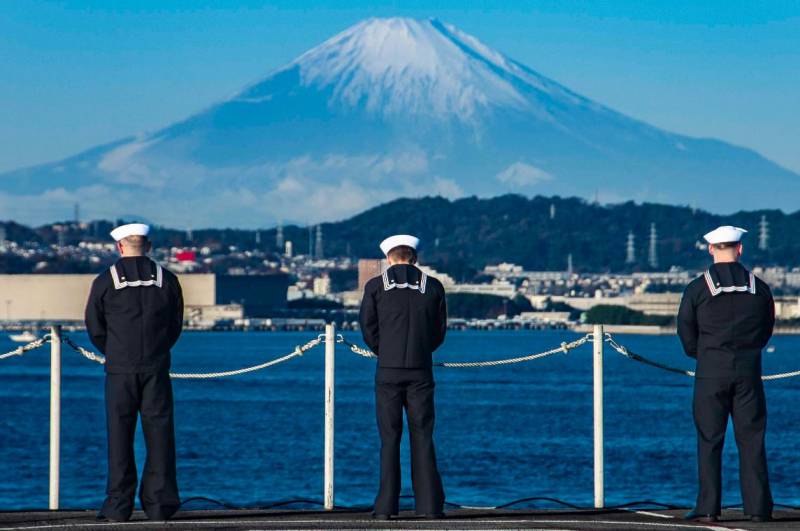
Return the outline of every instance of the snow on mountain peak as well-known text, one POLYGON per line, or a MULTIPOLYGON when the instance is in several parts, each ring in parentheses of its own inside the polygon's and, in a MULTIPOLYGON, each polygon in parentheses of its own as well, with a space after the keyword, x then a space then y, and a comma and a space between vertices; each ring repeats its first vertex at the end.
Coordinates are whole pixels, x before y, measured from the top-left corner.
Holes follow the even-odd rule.
POLYGON ((605 199, 685 203, 693 198, 701 208, 797 208, 800 178, 751 151, 710 139, 695 139, 660 130, 598 104, 496 51, 453 26, 434 20, 379 18, 363 21, 326 41, 228 99, 155 132, 110 143, 54 163, 18 170, 1 176, 0 206, 7 217, 37 224, 72 210, 75 201, 91 205, 90 216, 112 219, 140 204, 139 214, 167 224, 262 226, 267 219, 304 217, 303 222, 338 219, 397 197, 428 195, 495 195, 508 192, 583 196, 599 189, 605 199), (739 190, 756 180, 769 182, 773 193, 743 198, 739 190), (720 178, 731 184, 724 192, 716 184, 720 178))
POLYGON ((332 101, 350 106, 364 105, 368 111, 390 115, 402 113, 417 113, 445 115, 454 114, 462 119, 469 119, 481 108, 496 106, 524 107, 527 101, 507 76, 498 75, 498 70, 508 70, 508 63, 502 55, 488 48, 477 40, 435 20, 420 20, 404 18, 372 18, 355 25, 302 55, 288 67, 299 66, 303 85, 332 89, 332 101))

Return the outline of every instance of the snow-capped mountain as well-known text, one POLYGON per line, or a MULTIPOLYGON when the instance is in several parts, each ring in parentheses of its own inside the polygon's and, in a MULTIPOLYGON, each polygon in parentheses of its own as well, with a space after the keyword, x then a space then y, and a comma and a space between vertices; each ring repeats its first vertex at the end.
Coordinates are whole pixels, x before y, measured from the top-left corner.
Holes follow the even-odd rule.
POLYGON ((77 201, 87 216, 113 219, 121 212, 133 212, 171 226, 205 225, 262 226, 279 219, 307 222, 338 219, 399 196, 444 195, 494 195, 511 192, 599 197, 603 201, 641 200, 694 205, 722 213, 744 208, 800 209, 800 177, 752 151, 715 140, 680 136, 627 117, 586 98, 512 60, 440 20, 368 19, 337 35, 239 93, 183 121, 160 130, 97 147, 69 159, 0 175, 0 204, 7 217, 33 223, 65 217, 77 201))

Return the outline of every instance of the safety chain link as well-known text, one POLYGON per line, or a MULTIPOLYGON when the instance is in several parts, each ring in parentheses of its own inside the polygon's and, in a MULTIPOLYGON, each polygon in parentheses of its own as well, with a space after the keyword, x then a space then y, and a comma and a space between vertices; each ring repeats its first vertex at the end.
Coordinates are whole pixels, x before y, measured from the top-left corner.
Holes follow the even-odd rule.
MULTIPOLYGON (((632 360, 671 372, 685 375, 691 377, 695 377, 695 372, 676 368, 654 361, 632 352, 624 346, 618 344, 610 333, 605 333, 605 340, 615 351, 632 360)), ((766 381, 800 376, 800 371, 789 372, 767 375, 762 376, 761 380, 766 381)))
POLYGON ((663 370, 692 377, 695 377, 695 372, 676 368, 654 361, 632 352, 625 347, 617 343, 610 333, 605 333, 605 341, 616 351, 622 355, 632 360, 655 367, 659 368, 663 370))
POLYGON ((357 345, 346 340, 342 334, 337 334, 336 341, 338 343, 343 344, 349 348, 352 352, 363 357, 368 358, 378 358, 371 350, 362 348, 357 345))
MULTIPOLYGON (((293 352, 279 358, 257 365, 240 369, 228 371, 209 373, 170 373, 170 377, 176 379, 207 379, 233 376, 260 370, 289 360, 293 358, 301 356, 307 351, 315 347, 324 341, 324 334, 322 334, 302 345, 296 346, 293 352)), ((105 364, 105 358, 78 345, 66 336, 62 336, 63 342, 88 359, 101 364, 105 364)))
MULTIPOLYGON (((559 347, 540 353, 507 359, 471 362, 441 362, 433 365, 438 367, 461 368, 488 367, 527 362, 561 353, 567 353, 593 339, 593 334, 590 333, 571 342, 562 342, 559 347)), ((261 364, 236 370, 208 373, 170 373, 171 378, 182 379, 208 379, 239 375, 260 370, 289 360, 301 356, 307 351, 321 344, 325 339, 325 334, 321 334, 302 345, 299 345, 289 354, 261 364)), ((604 341, 610 345, 612 349, 629 359, 667 371, 695 378, 695 372, 677 368, 655 361, 633 352, 617 342, 611 333, 605 332, 604 341)), ((41 338, 0 355, 0 360, 25 354, 26 352, 40 348, 52 340, 51 334, 46 334, 41 338)), ((61 341, 89 360, 101 364, 106 364, 106 358, 77 344, 65 335, 61 335, 61 341)), ((341 334, 337 334, 335 342, 347 346, 353 353, 366 358, 378 358, 373 352, 349 341, 341 334)), ((766 381, 800 376, 800 370, 761 376, 766 381)))
POLYGON ((42 347, 50 341, 50 334, 46 334, 41 338, 35 340, 27 344, 20 346, 13 350, 3 354, 0 354, 0 360, 8 358, 15 356, 20 356, 31 350, 34 350, 42 347))
POLYGON ((79 345, 74 342, 66 335, 62 335, 61 338, 63 343, 67 344, 69 346, 74 350, 82 355, 91 361, 96 362, 100 364, 105 364, 106 361, 104 356, 95 353, 79 345))
MULTIPOLYGON (((472 362, 444 362, 436 363, 433 365, 439 367, 460 368, 489 367, 510 364, 521 363, 531 361, 560 353, 565 353, 580 346, 593 339, 593 334, 586 334, 586 335, 572 342, 562 342, 559 347, 540 353, 531 355, 507 359, 472 362)), ((345 345, 353 352, 361 356, 369 358, 376 358, 377 356, 372 352, 348 341, 339 333, 336 341, 345 345)))

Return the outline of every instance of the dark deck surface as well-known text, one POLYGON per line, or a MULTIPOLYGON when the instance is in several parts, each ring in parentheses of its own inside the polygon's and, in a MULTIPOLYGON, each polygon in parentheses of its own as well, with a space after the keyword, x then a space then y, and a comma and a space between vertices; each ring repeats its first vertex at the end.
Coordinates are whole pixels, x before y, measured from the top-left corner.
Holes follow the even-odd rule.
POLYGON ((473 529, 521 529, 600 530, 664 530, 699 529, 716 530, 743 529, 800 530, 800 511, 776 511, 774 522, 755 524, 744 518, 740 511, 725 511, 720 522, 712 524, 686 522, 681 519, 682 511, 617 511, 507 510, 459 510, 448 512, 445 520, 426 520, 416 517, 411 513, 402 513, 400 517, 387 522, 374 521, 369 513, 336 511, 258 511, 240 510, 209 511, 182 511, 168 522, 149 522, 141 512, 136 512, 131 521, 124 523, 97 522, 94 511, 18 512, 0 512, 0 530, 11 529, 204 529, 473 529))

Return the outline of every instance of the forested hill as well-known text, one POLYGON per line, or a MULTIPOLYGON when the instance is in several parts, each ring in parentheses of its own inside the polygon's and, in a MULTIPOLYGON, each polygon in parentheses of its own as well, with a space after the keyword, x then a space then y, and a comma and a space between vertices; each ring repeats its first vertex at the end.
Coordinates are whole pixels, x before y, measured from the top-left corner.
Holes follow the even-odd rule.
MULTIPOLYGON (((704 233, 721 224, 731 224, 747 228, 750 232, 745 238, 746 264, 794 266, 800 253, 800 212, 786 214, 779 210, 751 211, 722 216, 686 207, 629 203, 601 205, 574 198, 523 197, 515 194, 484 199, 472 197, 452 201, 437 197, 396 200, 371 209, 346 220, 322 224, 324 256, 379 257, 378 242, 388 234, 411 233, 422 238, 421 260, 460 279, 470 278, 486 264, 513 262, 531 270, 565 270, 571 253, 575 271, 651 271, 648 261, 650 224, 655 222, 658 235, 658 271, 671 267, 700 268, 709 260, 706 252, 698 247, 704 233), (763 215, 769 223, 769 247, 766 251, 758 250, 759 223, 763 215), (635 235, 635 264, 625 264, 628 231, 635 235)), ((153 234, 156 245, 235 245, 241 248, 259 247, 275 251, 275 228, 259 231, 260 244, 256 244, 256 231, 233 229, 193 230, 191 242, 185 231, 157 228, 153 234)), ((310 232, 307 227, 287 226, 283 228, 285 239, 293 242, 295 254, 307 253, 310 232)), ((110 222, 91 224, 94 235, 99 239, 106 238, 110 222)), ((34 231, 44 241, 55 241, 50 225, 34 231)), ((8 225, 8 235, 30 235, 31 231, 8 225)), ((70 233, 70 239, 86 236, 70 233)))
MULTIPOLYGON (((600 205, 575 198, 522 197, 516 194, 487 199, 468 198, 451 201, 441 198, 401 199, 367 211, 348 220, 323 226, 326 253, 345 254, 348 243, 353 256, 379 256, 377 242, 387 234, 409 232, 422 238, 421 256, 424 261, 455 273, 478 269, 485 265, 506 261, 521 265, 530 270, 566 270, 568 254, 572 254, 575 271, 649 271, 648 252, 651 222, 656 224, 659 271, 674 265, 686 268, 702 267, 709 260, 706 251, 697 248, 704 233, 722 224, 741 226, 751 231, 745 238, 746 263, 793 265, 800 254, 800 211, 789 215, 777 210, 742 212, 726 217, 690 208, 653 204, 626 203, 613 205, 600 205), (769 223, 769 247, 767 251, 758 250, 758 229, 763 214, 769 223), (635 239, 635 264, 626 264, 626 241, 631 230, 635 239)), ((303 240, 303 232, 284 231, 293 238, 303 240)))

